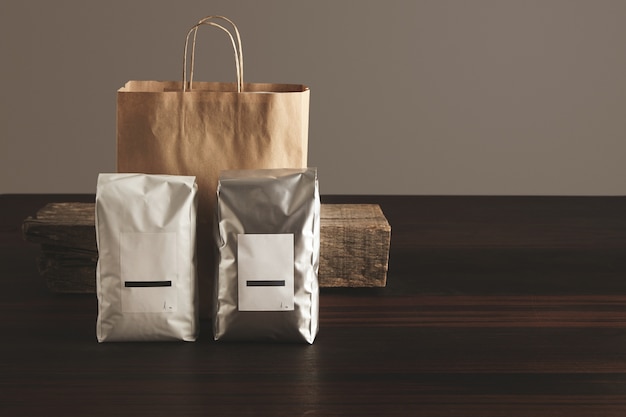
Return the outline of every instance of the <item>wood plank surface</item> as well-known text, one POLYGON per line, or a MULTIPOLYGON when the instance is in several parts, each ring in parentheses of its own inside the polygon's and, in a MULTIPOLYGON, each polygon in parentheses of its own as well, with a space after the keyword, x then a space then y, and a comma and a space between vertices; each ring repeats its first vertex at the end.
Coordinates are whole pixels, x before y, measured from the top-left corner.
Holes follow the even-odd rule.
POLYGON ((391 234, 391 228, 378 204, 322 204, 321 208, 320 255, 319 277, 320 287, 384 287, 386 284, 391 234))
MULTIPOLYGON (((320 216, 320 248, 319 283, 321 287, 384 287, 386 283, 390 242, 391 228, 379 206, 374 204, 322 204, 320 216)), ((24 238, 28 241, 41 244, 42 253, 37 262, 41 274, 52 292, 59 293, 95 293, 95 270, 98 257, 95 234, 95 208, 93 203, 75 202, 53 202, 41 207, 35 215, 25 219, 22 226, 24 238)))
POLYGON ((57 196, 0 196, 0 333, 0 416, 64 415, 69 416, 208 416, 295 416, 621 416, 626 412, 626 197, 459 197, 325 196, 325 203, 379 204, 394 229, 389 262, 389 278, 386 288, 347 288, 323 289, 320 300, 320 334, 313 345, 225 343, 212 342, 210 322, 202 321, 200 339, 195 343, 155 343, 97 344, 95 337, 96 301, 94 295, 52 295, 46 289, 33 262, 40 248, 21 239, 20 222, 57 196))

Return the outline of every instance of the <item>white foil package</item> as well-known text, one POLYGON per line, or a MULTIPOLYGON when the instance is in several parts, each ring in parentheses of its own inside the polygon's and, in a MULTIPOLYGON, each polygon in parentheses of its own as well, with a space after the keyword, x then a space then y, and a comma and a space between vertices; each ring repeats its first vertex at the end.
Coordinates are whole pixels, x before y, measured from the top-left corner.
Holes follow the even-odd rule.
POLYGON ((271 169, 223 171, 218 182, 216 215, 217 223, 218 268, 214 301, 214 340, 230 341, 313 342, 318 332, 319 298, 318 276, 320 237, 320 202, 316 168, 300 169, 271 169))
POLYGON ((194 176, 183 176, 132 174, 100 174, 98 178, 95 215, 97 244, 99 257, 96 272, 96 280, 98 304, 97 335, 98 342, 119 341, 167 341, 174 340, 195 341, 198 331, 198 307, 196 265, 196 231, 197 187, 194 176))

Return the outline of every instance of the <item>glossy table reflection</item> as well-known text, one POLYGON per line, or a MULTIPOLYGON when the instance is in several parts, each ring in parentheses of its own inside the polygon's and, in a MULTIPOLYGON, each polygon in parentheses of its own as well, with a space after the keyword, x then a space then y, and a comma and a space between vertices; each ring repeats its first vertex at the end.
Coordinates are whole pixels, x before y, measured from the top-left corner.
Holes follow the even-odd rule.
POLYGON ((50 295, 36 269, 38 246, 22 241, 20 228, 22 220, 50 201, 94 201, 91 195, 1 195, 0 200, 0 412, 2 416, 62 415, 67 416, 226 416, 330 416, 334 415, 385 416, 451 416, 626 415, 626 197, 441 197, 419 196, 323 196, 324 203, 379 203, 393 229, 387 288, 381 289, 328 289, 321 292, 321 331, 314 345, 246 344, 220 344, 212 341, 209 322, 202 322, 201 337, 196 343, 148 343, 98 344, 95 339, 96 295, 50 295))

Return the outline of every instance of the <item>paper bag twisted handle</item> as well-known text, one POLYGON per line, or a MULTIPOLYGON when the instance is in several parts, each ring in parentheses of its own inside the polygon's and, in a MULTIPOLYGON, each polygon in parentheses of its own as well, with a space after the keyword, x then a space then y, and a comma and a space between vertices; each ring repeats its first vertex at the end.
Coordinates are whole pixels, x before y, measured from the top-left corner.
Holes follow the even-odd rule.
POLYGON ((193 73, 195 62, 195 46, 198 28, 203 25, 207 25, 216 27, 225 32, 229 37, 235 53, 235 60, 237 76, 237 91, 240 92, 243 90, 243 58, 240 35, 236 25, 228 18, 221 16, 207 16, 201 20, 189 30, 186 37, 183 61, 183 91, 191 90, 193 79, 193 73), (194 34, 192 45, 191 58, 191 65, 189 82, 187 86, 187 60, 189 39, 192 33, 194 34), (221 25, 211 21, 211 19, 221 19, 227 21, 233 26, 237 39, 236 43, 230 31, 221 25))
MULTIPOLYGON (((204 21, 193 26, 189 31, 186 38, 183 62, 183 91, 190 90, 192 89, 193 75, 193 63, 191 67, 189 82, 187 86, 187 61, 189 37, 193 33, 195 34, 200 26, 207 25, 216 27, 224 31, 229 37, 235 53, 235 60, 237 76, 237 91, 241 92, 243 83, 241 77, 241 69, 238 51, 235 41, 231 33, 224 27, 216 23, 208 21, 204 21)), ((193 46, 191 61, 195 64, 195 45, 193 46)))
MULTIPOLYGON (((241 89, 243 92, 243 82, 244 78, 243 73, 244 67, 242 45, 240 34, 238 29, 235 23, 230 19, 224 16, 218 15, 213 15, 202 18, 198 23, 204 23, 214 19, 220 19, 225 21, 229 23, 232 27, 235 33, 236 38, 237 42, 237 51, 234 53, 238 54, 239 60, 239 68, 238 79, 241 83, 241 89)), ((193 73, 195 54, 195 46, 197 34, 197 29, 195 30, 192 46, 192 62, 191 60, 192 73, 193 73)), ((232 35, 231 38, 232 41, 232 35)))

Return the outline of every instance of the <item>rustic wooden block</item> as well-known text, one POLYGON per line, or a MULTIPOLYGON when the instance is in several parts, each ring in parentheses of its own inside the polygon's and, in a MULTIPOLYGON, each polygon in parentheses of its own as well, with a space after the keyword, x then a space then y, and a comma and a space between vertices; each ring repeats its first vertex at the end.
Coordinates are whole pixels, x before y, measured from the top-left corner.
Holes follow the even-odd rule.
POLYGON ((386 283, 391 235, 391 228, 379 205, 331 204, 321 206, 321 238, 319 279, 321 287, 384 287, 386 283))
MULTIPOLYGON (((321 204, 321 234, 319 280, 321 287, 384 287, 386 282, 391 229, 379 206, 360 204, 321 204)), ((45 279, 50 291, 57 293, 95 293, 95 270, 98 256, 95 235, 94 203, 71 203, 51 203, 39 210, 35 217, 28 217, 23 224, 23 237, 28 241, 41 244, 42 254, 37 260, 39 271, 45 279)))
POLYGON ((37 212, 36 216, 27 218, 23 224, 23 236, 28 241, 41 244, 42 253, 37 260, 38 269, 45 280, 50 291, 57 293, 95 293, 95 269, 98 256, 95 236, 94 203, 52 203, 45 206, 37 212))

